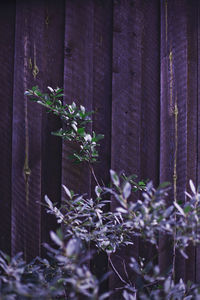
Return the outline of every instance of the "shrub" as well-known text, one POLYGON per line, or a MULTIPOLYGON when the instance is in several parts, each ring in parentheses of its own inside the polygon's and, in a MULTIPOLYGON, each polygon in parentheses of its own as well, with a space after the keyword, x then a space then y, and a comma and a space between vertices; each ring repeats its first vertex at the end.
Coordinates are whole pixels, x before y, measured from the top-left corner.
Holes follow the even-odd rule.
POLYGON ((55 216, 62 229, 49 233, 55 244, 54 248, 44 244, 49 254, 49 259, 36 258, 28 264, 23 261, 21 253, 11 259, 2 252, 0 258, 0 294, 2 299, 97 299, 101 300, 108 298, 110 294, 114 295, 117 289, 101 294, 99 287, 102 281, 109 277, 109 272, 100 280, 90 271, 88 262, 91 258, 92 254, 89 247, 91 243, 95 245, 96 251, 106 253, 112 271, 116 274, 123 285, 121 289, 121 297, 126 300, 139 299, 188 299, 200 299, 200 286, 189 282, 185 284, 181 278, 179 282, 175 282, 175 264, 176 250, 180 251, 184 258, 187 258, 186 249, 189 244, 197 245, 200 241, 200 192, 195 187, 192 181, 190 181, 191 194, 186 193, 187 199, 184 203, 173 202, 169 207, 166 202, 170 185, 165 183, 154 189, 152 182, 137 181, 135 176, 118 175, 114 170, 110 170, 111 184, 107 186, 100 185, 93 166, 98 159, 98 152, 99 142, 104 136, 86 130, 87 124, 91 122, 91 116, 93 112, 87 112, 83 106, 77 106, 74 102, 70 105, 64 104, 62 100, 63 96, 62 89, 48 87, 50 93, 42 93, 36 86, 24 93, 33 101, 46 107, 48 111, 58 116, 63 122, 63 127, 53 134, 59 136, 65 141, 77 143, 79 151, 72 154, 71 158, 78 163, 86 162, 96 182, 95 197, 89 199, 87 195, 79 195, 64 185, 65 199, 60 208, 56 207, 49 198, 45 196, 47 212, 55 216), (130 277, 126 269, 126 279, 121 275, 112 261, 112 255, 118 249, 133 243, 133 237, 137 236, 158 248, 159 233, 171 237, 174 255, 172 266, 164 273, 160 271, 159 266, 152 261, 146 262, 144 258, 137 259, 130 256, 129 268, 137 277, 135 281, 131 282, 130 277), (107 211, 106 207, 111 198, 116 200, 119 204, 114 212, 107 211), (139 190, 142 194, 142 200, 132 201, 131 194, 139 190))

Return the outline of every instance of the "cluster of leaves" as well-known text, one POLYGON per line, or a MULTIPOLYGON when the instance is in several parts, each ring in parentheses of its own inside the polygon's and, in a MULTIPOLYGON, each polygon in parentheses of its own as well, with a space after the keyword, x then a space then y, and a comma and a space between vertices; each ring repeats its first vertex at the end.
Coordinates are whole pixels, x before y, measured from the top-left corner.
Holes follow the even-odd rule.
POLYGON ((63 128, 52 134, 59 136, 68 141, 77 143, 80 151, 73 153, 73 159, 78 162, 87 162, 97 183, 95 190, 95 197, 90 198, 85 195, 76 194, 65 186, 63 186, 66 196, 60 208, 56 207, 46 195, 45 199, 48 213, 53 214, 56 218, 58 223, 62 225, 63 231, 51 232, 51 237, 55 244, 55 249, 45 244, 49 254, 49 260, 37 258, 27 265, 23 260, 21 253, 12 259, 1 252, 0 258, 0 299, 85 299, 102 300, 107 298, 111 292, 100 295, 99 288, 101 282, 90 272, 88 261, 91 257, 91 252, 87 250, 92 242, 98 250, 107 253, 110 265, 123 284, 122 291, 122 296, 125 300, 146 299, 163 300, 178 299, 200 299, 200 286, 190 283, 185 284, 181 279, 177 284, 173 279, 173 265, 165 274, 161 273, 159 267, 151 261, 146 263, 142 257, 138 262, 134 257, 130 258, 130 270, 137 275, 137 280, 133 282, 127 278, 123 279, 111 261, 111 254, 122 246, 132 243, 133 237, 138 236, 157 247, 159 234, 171 236, 174 244, 174 249, 179 249, 182 255, 187 258, 185 250, 190 243, 196 244, 200 243, 200 191, 194 187, 194 184, 190 181, 191 194, 186 193, 186 198, 184 202, 173 202, 171 206, 167 206, 166 199, 170 188, 168 184, 161 185, 156 190, 151 182, 137 181, 135 176, 118 175, 114 170, 110 171, 111 183, 109 187, 99 185, 91 164, 97 160, 98 154, 96 149, 98 141, 104 136, 89 132, 85 129, 90 127, 92 112, 87 112, 83 106, 78 107, 74 102, 70 105, 63 103, 63 96, 62 89, 48 87, 50 93, 42 93, 36 86, 24 93, 32 100, 40 104, 59 117, 63 122, 63 128), (106 208, 111 199, 119 204, 114 212, 108 212, 106 208), (132 195, 136 191, 140 191, 141 200, 133 201, 132 195))
POLYGON ((64 226, 64 234, 66 239, 73 237, 79 238, 80 239, 87 244, 88 243, 93 242, 98 249, 108 253, 113 252, 121 245, 126 245, 132 242, 131 232, 130 232, 122 218, 121 214, 117 212, 115 213, 105 211, 105 207, 110 200, 103 200, 101 197, 102 189, 100 193, 98 186, 95 189, 97 196, 95 200, 91 198, 87 198, 82 195, 76 195, 65 186, 63 186, 68 199, 64 200, 60 210, 50 201, 50 199, 46 196, 45 198, 48 208, 47 212, 55 215, 58 223, 62 223, 64 226))
MULTIPOLYGON (((85 199, 84 196, 78 196, 64 186, 65 191, 68 198, 60 209, 54 206, 50 200, 46 197, 46 201, 48 208, 48 212, 55 215, 58 222, 65 224, 65 238, 75 236, 81 239, 85 242, 93 241, 99 250, 107 252, 108 256, 122 245, 126 245, 132 242, 133 236, 139 236, 151 243, 157 246, 158 242, 159 233, 165 234, 170 236, 174 239, 175 247, 180 250, 182 255, 187 258, 185 250, 191 241, 195 245, 200 243, 198 218, 200 217, 199 203, 200 195, 190 180, 190 184, 192 195, 187 193, 187 198, 184 204, 179 204, 175 202, 171 206, 167 207, 166 200, 170 187, 166 183, 155 189, 151 182, 147 183, 142 195, 142 200, 132 201, 128 201, 133 189, 129 181, 122 181, 115 171, 111 170, 112 187, 95 188, 97 199, 85 199), (117 207, 115 212, 103 212, 103 208, 109 200, 104 200, 105 196, 104 192, 111 195, 121 204, 117 207), (187 207, 191 207, 190 211, 187 207)), ((153 262, 149 262, 145 268, 142 258, 140 264, 132 257, 130 265, 132 269, 139 277, 138 283, 125 284, 123 294, 125 299, 134 299, 136 293, 140 299, 193 299, 194 295, 200 295, 200 287, 190 283, 186 284, 181 280, 176 284, 172 278, 172 267, 167 274, 160 274, 159 266, 154 266, 153 262)))
POLYGON ((51 112, 59 117, 63 122, 63 128, 62 128, 52 134, 60 137, 65 140, 70 141, 77 143, 79 147, 79 152, 72 152, 71 158, 76 162, 82 162, 93 163, 97 161, 98 156, 98 152, 96 147, 100 145, 98 143, 104 136, 101 134, 96 135, 95 132, 89 133, 87 132, 85 127, 87 124, 92 122, 90 117, 93 113, 93 111, 87 113, 84 106, 80 105, 79 108, 74 101, 71 105, 63 104, 63 90, 59 88, 55 89, 48 87, 49 93, 42 93, 37 86, 30 89, 25 92, 26 96, 30 97, 30 100, 39 104, 47 108, 48 112, 51 112))
POLYGON ((115 171, 111 170, 111 179, 113 183, 114 188, 106 188, 106 191, 110 192, 120 204, 120 207, 116 208, 116 209, 121 215, 127 228, 131 231, 134 236, 140 236, 145 240, 153 244, 157 245, 158 239, 158 233, 165 233, 170 234, 173 232, 172 225, 174 224, 174 220, 171 215, 173 208, 167 208, 165 198, 167 197, 168 185, 162 185, 156 189, 153 186, 152 182, 147 183, 144 190, 142 194, 144 200, 130 201, 126 200, 131 196, 132 191, 132 187, 130 181, 123 182, 121 183, 119 177, 115 171))
POLYGON ((112 170, 110 170, 113 186, 108 188, 96 186, 95 191, 96 195, 96 199, 88 198, 84 195, 77 195, 65 186, 63 186, 67 197, 64 201, 60 209, 55 206, 46 195, 45 200, 48 207, 47 212, 55 215, 58 223, 64 224, 65 234, 65 239, 74 236, 81 239, 87 243, 93 241, 99 250, 103 250, 109 253, 115 252, 117 248, 123 245, 132 244, 133 236, 139 236, 157 246, 159 232, 173 234, 174 220, 172 213, 173 207, 167 208, 165 200, 168 188, 162 188, 154 189, 151 182, 147 184, 143 193, 144 201, 138 200, 135 202, 131 201, 127 201, 135 187, 128 181, 124 181, 120 182, 120 177, 112 170), (119 202, 120 206, 116 208, 116 212, 109 212, 104 209, 108 202, 111 194, 119 202), (108 200, 104 200, 107 195, 108 200))
POLYGON ((22 257, 22 253, 20 253, 11 259, 9 256, 1 252, 0 255, 0 299, 4 300, 25 299, 39 299, 43 300, 56 299, 87 299, 104 300, 110 293, 99 295, 99 290, 100 282, 91 272, 88 267, 88 261, 91 257, 86 251, 79 239, 72 238, 68 242, 64 242, 62 238, 61 232, 55 233, 51 231, 51 237, 57 247, 53 248, 46 244, 45 245, 49 253, 50 260, 37 257, 27 265, 22 257))
POLYGON ((143 300, 150 300, 148 299, 157 300, 183 300, 200 299, 200 285, 192 284, 189 280, 186 285, 181 278, 179 282, 175 283, 171 276, 169 271, 164 274, 161 273, 159 266, 155 265, 151 261, 145 264, 145 259, 140 259, 139 263, 138 261, 132 257, 130 263, 131 268, 138 276, 135 283, 135 289, 133 286, 129 285, 126 286, 123 292, 124 299, 128 300, 132 300, 137 298, 143 300))
POLYGON ((182 255, 186 258, 188 258, 185 252, 185 250, 191 242, 194 246, 200 243, 200 190, 196 189, 191 179, 189 182, 191 193, 185 192, 186 198, 184 202, 178 201, 179 202, 174 201, 171 206, 167 205, 168 192, 171 188, 169 183, 162 183, 156 190, 153 186, 151 181, 147 183, 142 194, 144 200, 131 201, 127 201, 127 198, 131 195, 132 189, 130 182, 128 181, 124 183, 124 181, 120 187, 120 178, 115 172, 111 170, 111 177, 114 187, 114 188, 105 188, 117 199, 121 206, 116 210, 121 213, 126 226, 132 228, 134 236, 138 235, 150 243, 157 245, 159 233, 172 236, 175 244, 175 248, 179 249, 182 255))
POLYGON ((185 193, 187 198, 186 201, 178 203, 174 203, 178 211, 177 215, 176 224, 176 228, 174 228, 174 234, 176 246, 177 248, 181 249, 182 254, 187 258, 187 256, 184 250, 191 242, 194 246, 195 245, 200 243, 200 192, 199 187, 197 190, 195 187, 192 181, 190 179, 190 185, 191 193, 185 193))

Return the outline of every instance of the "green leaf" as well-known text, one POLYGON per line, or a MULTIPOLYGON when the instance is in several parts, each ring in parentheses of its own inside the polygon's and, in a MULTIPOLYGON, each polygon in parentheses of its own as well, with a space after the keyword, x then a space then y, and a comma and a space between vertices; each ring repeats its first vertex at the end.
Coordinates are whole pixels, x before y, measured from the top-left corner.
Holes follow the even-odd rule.
POLYGON ((194 196, 196 193, 196 189, 192 180, 189 180, 189 184, 192 192, 193 192, 194 196))
POLYGON ((98 140, 104 139, 104 135, 102 134, 98 134, 96 137, 96 141, 100 141, 98 140))
POLYGON ((39 89, 38 86, 33 86, 32 89, 33 92, 37 91, 39 89))
POLYGON ((187 214, 190 210, 191 212, 191 207, 190 206, 186 206, 184 209, 184 212, 187 214))
POLYGON ((79 154, 75 153, 73 155, 74 158, 78 159, 78 161, 82 161, 83 160, 83 156, 82 158, 79 154))
POLYGON ((95 187, 95 192, 98 198, 99 197, 100 197, 102 190, 102 188, 98 186, 95 187))
POLYGON ((61 241, 63 240, 63 233, 61 229, 62 228, 58 228, 56 231, 57 236, 58 236, 61 241))
POLYGON ((59 237, 58 238, 57 234, 52 231, 50 231, 50 235, 51 239, 55 242, 55 244, 61 247, 62 247, 63 244, 59 237))
POLYGON ((174 205, 180 213, 181 215, 185 217, 185 215, 184 211, 178 203, 174 201, 174 203, 173 201, 174 205))
POLYGON ((119 182, 120 184, 119 178, 116 172, 112 170, 110 170, 111 179, 113 183, 115 186, 119 186, 119 182))
POLYGON ((159 189, 163 189, 170 186, 172 184, 169 182, 164 182, 160 184, 158 188, 159 189))
POLYGON ((131 193, 131 184, 128 182, 126 182, 123 189, 123 195, 126 200, 130 195, 131 193))
POLYGON ((72 196, 70 190, 64 185, 62 185, 64 189, 66 194, 67 194, 70 199, 72 199, 72 196))
POLYGON ((63 92, 63 88, 58 88, 56 89, 55 90, 56 94, 57 94, 61 92, 63 92))
POLYGON ((77 129, 77 133, 81 136, 84 136, 85 134, 85 129, 82 127, 77 129))

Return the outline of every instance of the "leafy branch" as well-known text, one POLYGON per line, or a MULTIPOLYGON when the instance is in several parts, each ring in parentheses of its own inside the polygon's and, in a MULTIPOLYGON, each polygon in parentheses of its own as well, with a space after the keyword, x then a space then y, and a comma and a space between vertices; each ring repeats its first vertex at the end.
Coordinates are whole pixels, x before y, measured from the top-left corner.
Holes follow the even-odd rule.
POLYGON ((86 162, 90 164, 90 165, 97 161, 98 157, 98 153, 97 148, 99 146, 98 142, 105 137, 101 134, 96 135, 94 131, 91 133, 86 132, 86 125, 92 121, 90 116, 95 112, 86 112, 85 107, 81 105, 78 107, 73 101, 71 105, 63 104, 63 89, 58 88, 54 89, 48 86, 49 93, 42 93, 37 86, 30 89, 25 92, 26 96, 30 97, 30 100, 39 104, 45 107, 50 112, 56 115, 62 120, 64 128, 61 128, 52 134, 60 137, 64 140, 77 143, 79 147, 79 152, 72 153, 71 158, 74 161, 78 163, 82 162, 86 162))

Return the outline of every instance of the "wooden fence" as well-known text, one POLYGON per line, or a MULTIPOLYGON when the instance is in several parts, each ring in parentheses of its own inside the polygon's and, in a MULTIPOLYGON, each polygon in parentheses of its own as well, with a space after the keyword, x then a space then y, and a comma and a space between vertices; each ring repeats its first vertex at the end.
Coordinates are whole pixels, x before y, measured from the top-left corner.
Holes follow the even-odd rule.
MULTIPOLYGON (((53 201, 59 203, 61 198, 61 182, 78 193, 92 191, 94 183, 88 170, 81 166, 75 166, 66 158, 72 149, 68 144, 61 144, 59 138, 51 136, 50 131, 60 128, 60 122, 33 103, 28 102, 23 92, 36 84, 44 91, 48 85, 54 87, 64 87, 65 99, 69 103, 73 101, 85 105, 87 109, 96 111, 92 126, 96 132, 105 134, 105 139, 101 142, 100 163, 95 166, 98 177, 109 182, 109 168, 119 171, 125 170, 127 174, 136 174, 141 178, 151 178, 156 186, 160 182, 169 181, 173 183, 172 198, 184 199, 183 191, 188 188, 188 180, 192 179, 196 184, 200 181, 199 109, 200 101, 199 79, 200 57, 198 53, 200 37, 199 22, 199 1, 195 0, 68 0, 54 0, 26 1, 15 1, 0 2, 0 60, 1 76, 0 101, 1 105, 0 134, 0 248, 13 254, 22 250, 28 259, 41 253, 41 242, 48 240, 48 231, 56 225, 41 206, 45 193, 53 201)), ((200 282, 200 249, 188 248, 189 260, 177 258, 177 275, 200 282)), ((171 250, 166 240, 161 238, 160 247, 160 264, 164 269, 169 263, 171 250)), ((142 255, 145 247, 136 241, 134 248, 129 248, 124 255, 128 256, 133 253, 142 255)), ((116 207, 114 202, 110 208, 116 207)))

